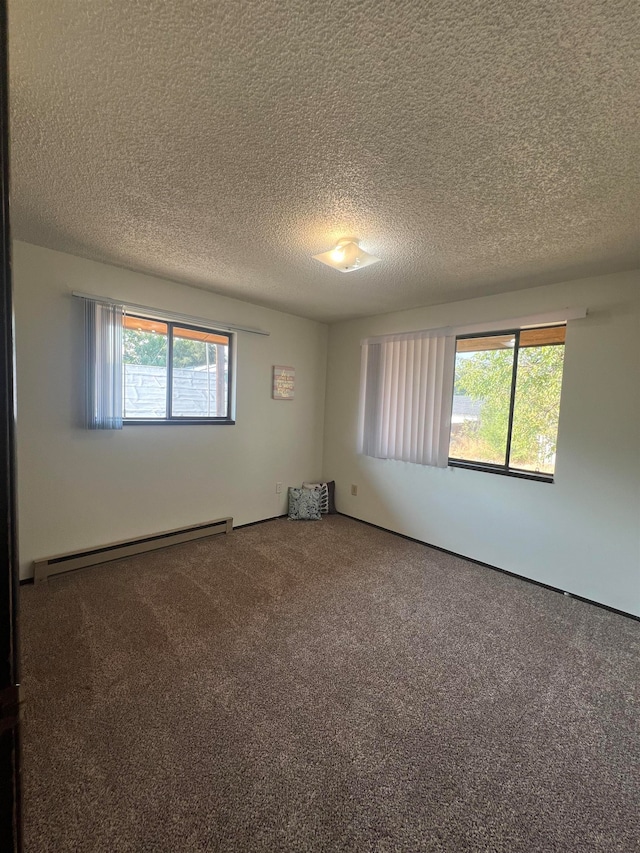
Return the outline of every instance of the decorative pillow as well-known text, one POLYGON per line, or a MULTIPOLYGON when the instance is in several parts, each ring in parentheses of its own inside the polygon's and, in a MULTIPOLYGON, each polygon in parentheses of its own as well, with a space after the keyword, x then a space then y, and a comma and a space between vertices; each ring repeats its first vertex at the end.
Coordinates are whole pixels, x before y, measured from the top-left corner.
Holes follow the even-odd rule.
POLYGON ((316 489, 325 489, 326 499, 321 497, 321 511, 324 513, 334 514, 337 512, 335 504, 335 481, 331 481, 324 483, 317 483, 303 482, 303 488, 316 489))
POLYGON ((328 492, 328 514, 335 514, 337 513, 335 501, 335 481, 329 481, 326 483, 328 492))
POLYGON ((314 489, 296 488, 290 488, 288 493, 289 499, 289 518, 297 520, 321 520, 320 505, 320 492, 314 489))
POLYGON ((328 491, 326 483, 312 483, 304 482, 302 485, 304 489, 316 491, 319 495, 319 505, 321 514, 325 514, 328 513, 328 491))

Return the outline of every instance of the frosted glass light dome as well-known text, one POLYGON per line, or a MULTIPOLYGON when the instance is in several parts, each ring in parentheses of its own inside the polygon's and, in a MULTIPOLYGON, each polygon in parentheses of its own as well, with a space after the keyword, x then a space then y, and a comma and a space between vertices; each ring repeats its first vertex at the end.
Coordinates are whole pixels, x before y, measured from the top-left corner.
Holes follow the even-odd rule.
POLYGON ((380 261, 381 259, 370 254, 361 249, 356 241, 349 239, 341 239, 334 248, 326 252, 313 256, 316 259, 341 272, 351 272, 365 267, 380 261))

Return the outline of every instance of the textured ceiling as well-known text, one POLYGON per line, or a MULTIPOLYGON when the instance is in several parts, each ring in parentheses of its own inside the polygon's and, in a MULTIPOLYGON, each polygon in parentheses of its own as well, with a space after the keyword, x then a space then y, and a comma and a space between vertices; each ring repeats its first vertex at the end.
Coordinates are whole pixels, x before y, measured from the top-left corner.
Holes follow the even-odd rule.
POLYGON ((166 277, 312 318, 331 320, 494 293, 640 265, 640 12, 636 0, 369 0, 336 3, 313 0, 49 0, 9 0, 14 236, 23 240, 166 277), (344 236, 353 236, 383 262, 345 276, 311 259, 344 236))

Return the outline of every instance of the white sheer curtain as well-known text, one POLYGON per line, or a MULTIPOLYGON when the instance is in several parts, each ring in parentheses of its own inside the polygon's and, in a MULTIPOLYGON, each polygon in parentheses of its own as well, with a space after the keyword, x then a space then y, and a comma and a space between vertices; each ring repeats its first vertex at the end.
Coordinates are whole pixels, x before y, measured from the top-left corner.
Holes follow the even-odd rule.
POLYGON ((386 336, 363 341, 360 402, 359 452, 373 457, 393 459, 440 467, 447 467, 455 362, 455 335, 443 335, 428 331, 386 336))
POLYGON ((86 390, 86 424, 88 429, 122 429, 122 371, 123 321, 124 305, 85 299, 85 336, 87 383, 86 390))

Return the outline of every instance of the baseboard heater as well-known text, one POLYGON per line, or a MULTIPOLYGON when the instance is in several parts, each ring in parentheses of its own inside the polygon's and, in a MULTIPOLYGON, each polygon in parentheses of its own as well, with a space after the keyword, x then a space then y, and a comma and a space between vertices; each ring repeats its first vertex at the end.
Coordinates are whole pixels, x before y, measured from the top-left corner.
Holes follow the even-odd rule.
POLYGON ((211 536, 220 533, 230 533, 233 529, 233 517, 226 517, 191 526, 179 528, 139 538, 120 541, 90 549, 62 554, 34 561, 34 584, 44 583, 51 576, 102 563, 211 536))

